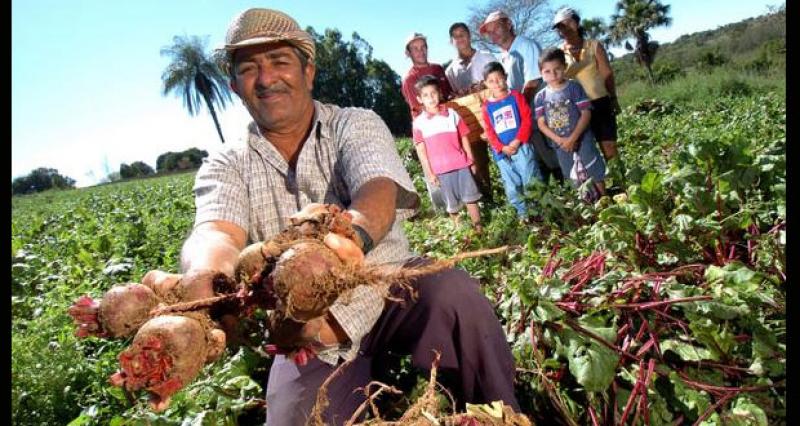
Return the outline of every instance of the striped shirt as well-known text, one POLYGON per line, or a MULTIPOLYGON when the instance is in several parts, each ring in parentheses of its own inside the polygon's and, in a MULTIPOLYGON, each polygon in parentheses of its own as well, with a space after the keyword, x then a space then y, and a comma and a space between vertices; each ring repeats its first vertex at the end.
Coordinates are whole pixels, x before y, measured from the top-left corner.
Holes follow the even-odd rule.
MULTIPOLYGON (((351 196, 365 183, 375 178, 386 177, 395 181, 398 187, 395 222, 387 234, 366 257, 366 263, 399 263, 410 257, 409 245, 402 227, 402 221, 412 216, 420 201, 411 180, 400 159, 392 136, 384 122, 373 111, 357 108, 344 108, 315 101, 315 114, 311 131, 299 154, 295 168, 291 169, 287 162, 268 140, 261 136, 254 122, 249 125, 245 144, 214 153, 206 159, 197 174, 194 187, 196 210, 195 224, 219 220, 232 222, 247 231, 249 243, 269 240, 289 225, 289 217, 309 203, 330 203, 346 208, 351 202, 351 196)), ((384 300, 375 289, 363 286, 358 288, 347 298, 341 298, 329 309, 349 337, 351 344, 319 353, 318 358, 334 366, 340 357, 347 360, 355 358, 362 337, 373 327, 384 307, 384 300)))

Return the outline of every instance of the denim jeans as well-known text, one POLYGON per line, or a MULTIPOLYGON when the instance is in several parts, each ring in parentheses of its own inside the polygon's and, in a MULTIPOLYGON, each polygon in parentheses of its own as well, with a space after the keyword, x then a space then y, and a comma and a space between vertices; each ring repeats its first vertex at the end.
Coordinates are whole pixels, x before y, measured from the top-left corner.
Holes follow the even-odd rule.
POLYGON ((524 193, 524 189, 534 177, 539 180, 543 180, 539 167, 535 159, 533 147, 529 144, 522 144, 516 154, 510 157, 504 155, 503 158, 496 160, 501 176, 508 201, 516 210, 519 218, 525 218, 527 211, 523 198, 524 193))

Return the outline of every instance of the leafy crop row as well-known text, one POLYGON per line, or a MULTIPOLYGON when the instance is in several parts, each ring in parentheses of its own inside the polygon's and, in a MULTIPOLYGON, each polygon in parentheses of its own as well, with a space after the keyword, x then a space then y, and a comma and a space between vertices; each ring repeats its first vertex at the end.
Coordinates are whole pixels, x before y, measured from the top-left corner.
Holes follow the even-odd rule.
MULTIPOLYGON (((701 107, 655 101, 629 106, 619 118, 621 155, 628 169, 621 179, 627 195, 602 199, 592 206, 579 201, 571 188, 554 183, 534 185, 527 195, 543 206, 544 222, 534 225, 519 225, 496 183, 495 202, 484 206, 485 232, 479 236, 430 210, 409 140, 399 140, 399 148, 424 200, 422 212, 405 226, 415 252, 443 258, 461 251, 511 244, 519 247, 507 256, 465 260, 460 266, 479 279, 488 298, 494 303, 517 360, 517 395, 525 411, 542 424, 642 423, 775 424, 785 423, 785 144, 785 102, 780 96, 769 94, 744 98, 720 98, 701 107)), ((118 366, 115 356, 126 343, 94 339, 76 340, 66 309, 81 293, 100 294, 115 284, 139 280, 148 269, 177 270, 179 249, 193 221, 192 174, 14 198, 12 222, 12 414, 16 424, 94 424, 231 424, 263 421, 263 395, 269 361, 257 349, 235 349, 201 373, 201 379, 177 395, 168 411, 157 415, 106 382, 118 366)), ((399 375, 407 378, 413 373, 401 368, 399 375)))

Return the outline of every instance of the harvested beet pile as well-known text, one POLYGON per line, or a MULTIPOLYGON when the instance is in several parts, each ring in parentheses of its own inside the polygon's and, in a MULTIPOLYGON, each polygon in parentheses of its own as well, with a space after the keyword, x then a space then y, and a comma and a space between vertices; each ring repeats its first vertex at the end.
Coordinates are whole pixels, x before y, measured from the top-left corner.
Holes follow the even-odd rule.
POLYGON ((380 289, 387 298, 392 285, 409 287, 409 282, 416 277, 441 271, 462 259, 505 251, 506 247, 461 255, 445 261, 436 261, 424 266, 412 268, 384 265, 376 266, 344 262, 323 242, 331 232, 361 243, 351 225, 351 216, 335 205, 324 205, 312 213, 293 217, 289 227, 269 241, 252 244, 241 252, 235 270, 235 278, 212 272, 205 278, 212 281, 214 295, 210 298, 194 285, 198 278, 154 271, 145 276, 142 283, 112 288, 99 303, 86 296, 80 297, 68 311, 78 325, 77 336, 126 337, 136 333, 131 346, 119 355, 121 370, 110 377, 112 383, 129 391, 145 390, 150 393, 152 409, 165 409, 171 396, 194 379, 205 364, 216 360, 224 350, 226 337, 215 321, 227 314, 246 318, 257 308, 269 310, 268 339, 281 353, 299 349, 294 340, 307 321, 323 316, 335 301, 360 285, 368 285, 380 289))

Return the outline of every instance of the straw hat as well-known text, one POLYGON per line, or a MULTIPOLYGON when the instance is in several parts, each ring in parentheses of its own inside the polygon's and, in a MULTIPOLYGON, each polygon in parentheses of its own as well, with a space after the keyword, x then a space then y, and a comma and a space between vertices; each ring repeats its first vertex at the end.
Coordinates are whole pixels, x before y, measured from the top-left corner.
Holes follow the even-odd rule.
POLYGON ((313 62, 315 55, 315 44, 311 35, 301 29, 297 22, 285 13, 276 10, 261 8, 251 8, 241 13, 231 21, 226 34, 225 44, 220 50, 227 52, 228 60, 232 59, 233 53, 238 49, 249 46, 282 41, 290 43, 298 48, 308 57, 309 61, 313 62))

